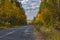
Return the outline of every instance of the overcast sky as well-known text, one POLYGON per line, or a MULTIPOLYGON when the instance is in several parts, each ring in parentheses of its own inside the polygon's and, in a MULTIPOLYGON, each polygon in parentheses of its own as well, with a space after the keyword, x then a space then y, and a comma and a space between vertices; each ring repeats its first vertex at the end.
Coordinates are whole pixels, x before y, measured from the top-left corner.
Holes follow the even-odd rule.
POLYGON ((25 8, 26 16, 27 14, 27 19, 28 19, 32 20, 34 17, 34 15, 35 17, 39 9, 39 6, 41 2, 40 0, 18 0, 22 3, 24 10, 25 8))

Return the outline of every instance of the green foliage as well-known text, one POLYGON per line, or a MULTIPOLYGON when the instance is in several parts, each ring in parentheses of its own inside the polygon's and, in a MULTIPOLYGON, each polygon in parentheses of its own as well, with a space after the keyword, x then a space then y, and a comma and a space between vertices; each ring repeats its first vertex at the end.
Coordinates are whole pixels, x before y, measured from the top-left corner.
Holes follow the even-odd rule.
POLYGON ((36 21, 35 27, 39 32, 42 33, 42 35, 44 40, 60 40, 60 33, 59 30, 57 32, 55 28, 60 28, 60 16, 59 16, 60 15, 60 1, 59 0, 42 0, 41 5, 40 5, 39 11, 34 22, 36 21), (39 15, 41 14, 42 16, 38 16, 39 15), (39 20, 37 21, 37 19, 39 20), (40 22, 42 22, 40 23, 40 22), (41 24, 41 23, 43 23, 41 24), (38 17, 37 16, 38 16, 38 17), (43 24, 43 25, 42 25, 43 24))
MULTIPOLYGON (((57 0, 44 0, 41 2, 40 9, 39 7, 40 11, 39 10, 38 15, 41 14, 42 14, 42 17, 38 17, 41 19, 42 18, 44 26, 45 25, 49 25, 50 26, 51 24, 53 28, 54 24, 59 24, 55 22, 60 22, 59 19, 60 21, 60 15, 59 17, 60 13, 59 15, 60 11, 59 13, 60 8, 59 5, 60 7, 60 2, 57 0)), ((38 22, 37 22, 38 24, 40 23, 38 22)), ((36 18, 38 18, 37 16, 36 18)), ((40 21, 41 21, 41 20, 40 19, 40 21)))
POLYGON ((54 30, 53 29, 50 33, 49 31, 47 32, 42 33, 43 39, 46 40, 60 40, 60 32, 58 32, 54 30))
POLYGON ((19 25, 23 25, 27 24, 26 21, 26 17, 25 12, 23 8, 21 3, 20 3, 16 0, 0 0, 1 4, 0 5, 0 26, 4 26, 3 25, 8 27, 11 26, 9 27, 19 25))

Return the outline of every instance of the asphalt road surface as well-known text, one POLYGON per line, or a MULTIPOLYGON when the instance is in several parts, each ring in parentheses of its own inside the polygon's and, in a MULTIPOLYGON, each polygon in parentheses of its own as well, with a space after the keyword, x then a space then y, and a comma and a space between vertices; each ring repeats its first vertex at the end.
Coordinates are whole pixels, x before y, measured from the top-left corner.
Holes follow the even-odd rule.
POLYGON ((23 26, 19 28, 14 28, 7 30, 1 30, 0 33, 0 40, 35 40, 34 37, 33 32, 34 30, 32 25, 26 25, 28 26, 23 26))

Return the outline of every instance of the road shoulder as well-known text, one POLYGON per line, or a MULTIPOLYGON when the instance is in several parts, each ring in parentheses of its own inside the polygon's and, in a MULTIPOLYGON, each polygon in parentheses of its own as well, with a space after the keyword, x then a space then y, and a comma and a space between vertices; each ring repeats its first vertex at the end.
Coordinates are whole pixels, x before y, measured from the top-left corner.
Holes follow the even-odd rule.
POLYGON ((34 32, 33 32, 35 39, 36 40, 43 40, 42 37, 42 36, 34 27, 34 32))

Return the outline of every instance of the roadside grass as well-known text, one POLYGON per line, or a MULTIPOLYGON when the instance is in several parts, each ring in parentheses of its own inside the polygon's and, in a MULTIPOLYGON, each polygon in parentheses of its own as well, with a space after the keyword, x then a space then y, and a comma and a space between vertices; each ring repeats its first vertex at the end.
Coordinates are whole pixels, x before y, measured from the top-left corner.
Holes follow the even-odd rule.
POLYGON ((43 39, 46 40, 60 40, 60 31, 55 29, 56 28, 50 28, 45 26, 41 26, 37 25, 39 26, 35 25, 36 30, 39 32, 41 33, 39 34, 41 34, 43 39))
POLYGON ((60 40, 60 32, 54 30, 50 32, 41 32, 44 40, 60 40))
POLYGON ((0 27, 0 30, 3 30, 8 29, 6 27, 4 28, 5 27, 0 27))
POLYGON ((1 27, 0 25, 0 30, 6 30, 12 28, 18 28, 26 25, 2 25, 1 27))
POLYGON ((0 26, 0 30, 4 30, 12 28, 17 28, 21 26, 0 26))

